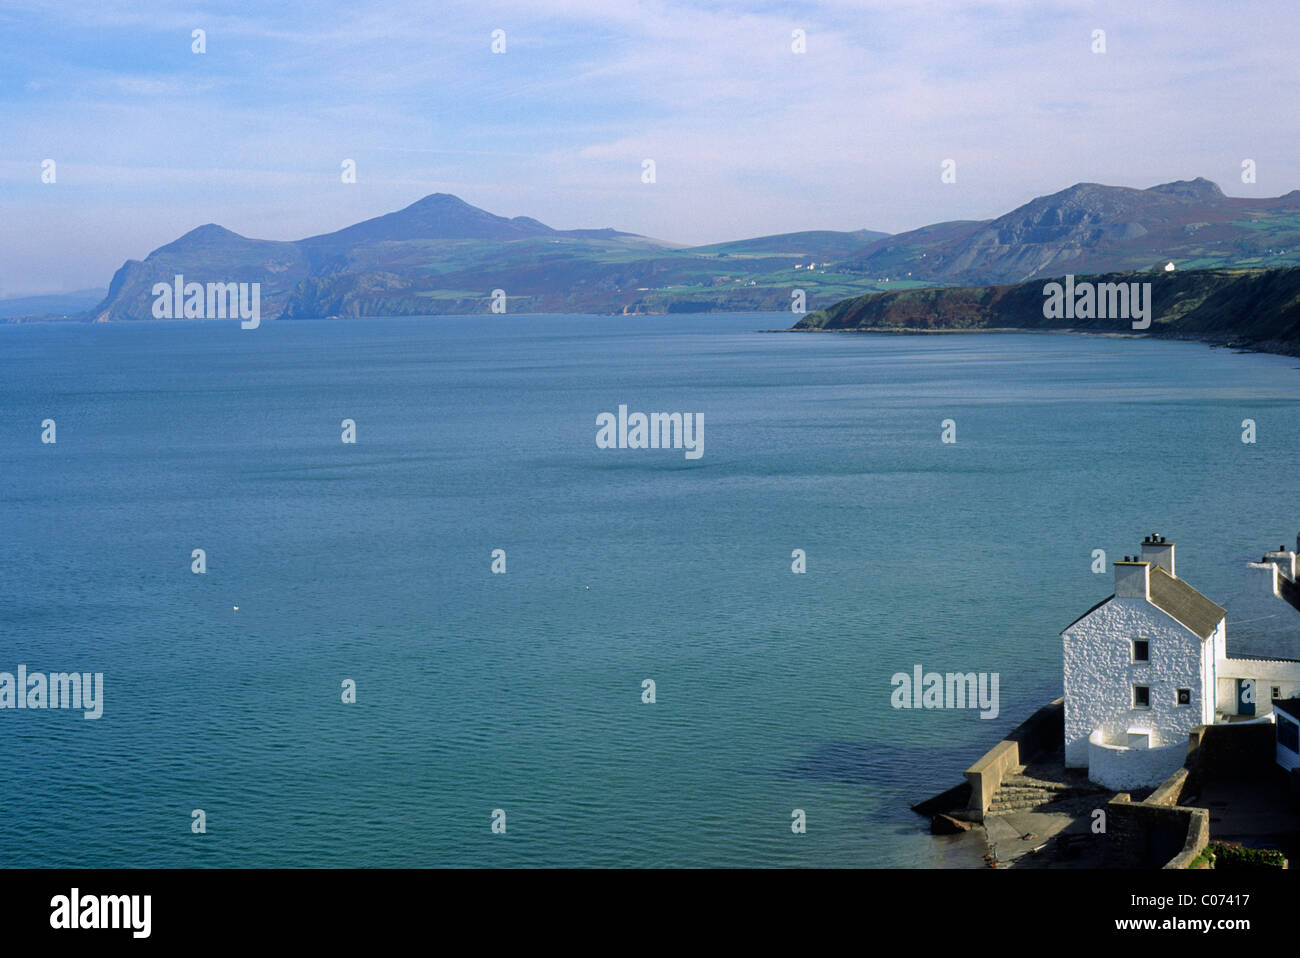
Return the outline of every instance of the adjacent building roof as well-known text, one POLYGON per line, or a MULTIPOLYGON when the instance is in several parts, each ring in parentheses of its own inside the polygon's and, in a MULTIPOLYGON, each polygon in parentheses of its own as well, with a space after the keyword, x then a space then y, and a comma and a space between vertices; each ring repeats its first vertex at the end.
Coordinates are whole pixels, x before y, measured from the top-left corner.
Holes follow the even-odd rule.
POLYGON ((1290 699, 1286 700, 1273 700, 1273 706, 1276 711, 1282 711, 1296 720, 1300 722, 1300 699, 1290 699))
POLYGON ((1300 659, 1300 586, 1284 576, 1277 576, 1278 592, 1277 596, 1264 586, 1266 577, 1260 577, 1258 564, 1247 565, 1243 563, 1240 568, 1237 589, 1229 592, 1223 604, 1228 612, 1228 655, 1234 657, 1260 656, 1271 659, 1300 659))
POLYGON ((1226 616, 1227 611, 1181 580, 1169 575, 1161 566, 1152 565, 1150 572, 1150 601, 1204 640, 1214 634, 1220 621, 1226 616))

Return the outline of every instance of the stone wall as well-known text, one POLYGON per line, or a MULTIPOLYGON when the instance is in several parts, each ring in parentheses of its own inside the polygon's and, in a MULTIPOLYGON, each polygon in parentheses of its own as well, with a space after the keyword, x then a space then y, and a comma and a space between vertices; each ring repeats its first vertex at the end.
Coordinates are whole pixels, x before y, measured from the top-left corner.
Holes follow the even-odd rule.
POLYGON ((1145 804, 1167 806, 1174 806, 1182 804, 1183 799, 1192 794, 1189 786, 1190 770, 1184 765, 1177 770, 1145 800, 1145 804))
POLYGON ((1184 766, 1176 769, 1143 803, 1132 803, 1127 793, 1117 796, 1107 807, 1107 822, 1105 862, 1110 867, 1147 868, 1187 868, 1210 840, 1209 813, 1205 809, 1184 807, 1178 803, 1201 790, 1206 782, 1217 779, 1258 780, 1274 773, 1274 726, 1270 723, 1232 723, 1197 727, 1190 733, 1184 766))
POLYGON ((1105 867, 1126 868, 1186 868, 1209 842, 1209 813, 1204 809, 1131 802, 1128 794, 1121 794, 1107 804, 1106 835, 1104 861, 1105 867))
POLYGON ((1062 747, 1064 731, 1064 698, 1058 698, 1038 710, 1006 736, 1006 740, 1015 741, 1018 745, 1022 763, 1031 761, 1041 754, 1050 753, 1062 747))
POLYGON ((1232 723, 1199 727, 1191 733, 1187 764, 1195 781, 1193 785, 1199 788, 1203 781, 1224 778, 1256 780, 1267 777, 1275 766, 1276 754, 1276 730, 1272 723, 1232 723))

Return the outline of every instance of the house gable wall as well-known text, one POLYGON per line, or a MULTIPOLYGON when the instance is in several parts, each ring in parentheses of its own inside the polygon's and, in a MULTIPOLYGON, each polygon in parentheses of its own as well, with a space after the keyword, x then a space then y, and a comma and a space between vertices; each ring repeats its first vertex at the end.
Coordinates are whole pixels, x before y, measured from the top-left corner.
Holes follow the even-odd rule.
POLYGON ((1063 632, 1063 651, 1065 706, 1065 759, 1068 767, 1088 767, 1090 734, 1097 729, 1102 730, 1102 743, 1126 745, 1128 728, 1150 729, 1154 748, 1186 743, 1188 734, 1198 725, 1214 721, 1213 684, 1208 681, 1213 647, 1143 598, 1113 598, 1063 632), (1151 660, 1145 664, 1132 662, 1132 639, 1148 640, 1151 660), (1151 708, 1132 708, 1133 685, 1150 686, 1151 708), (1189 706, 1177 706, 1177 689, 1191 688, 1192 700, 1189 706))

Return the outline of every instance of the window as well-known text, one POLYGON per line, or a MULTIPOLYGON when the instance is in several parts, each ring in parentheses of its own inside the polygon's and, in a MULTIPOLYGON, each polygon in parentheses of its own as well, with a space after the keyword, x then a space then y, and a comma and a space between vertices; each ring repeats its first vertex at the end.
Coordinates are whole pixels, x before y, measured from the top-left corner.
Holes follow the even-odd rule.
POLYGON ((1187 706, 1191 704, 1191 690, 1186 688, 1177 689, 1177 704, 1180 706, 1187 706))
POLYGON ((1132 661, 1135 663, 1144 663, 1149 662, 1149 640, 1134 639, 1132 645, 1132 661))
POLYGON ((1133 703, 1135 708, 1150 708, 1150 690, 1149 686, 1137 685, 1133 687, 1133 703))
POLYGON ((1281 691, 1279 686, 1271 686, 1271 699, 1274 700, 1281 699, 1281 691))

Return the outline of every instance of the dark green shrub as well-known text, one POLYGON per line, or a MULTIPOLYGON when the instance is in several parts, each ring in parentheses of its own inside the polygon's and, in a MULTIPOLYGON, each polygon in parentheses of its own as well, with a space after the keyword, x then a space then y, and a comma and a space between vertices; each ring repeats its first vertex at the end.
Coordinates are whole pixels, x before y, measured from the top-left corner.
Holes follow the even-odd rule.
POLYGON ((1281 868, 1286 865, 1286 859, 1280 850, 1271 849, 1248 848, 1236 843, 1213 842, 1206 848, 1215 869, 1236 870, 1251 870, 1281 868))

